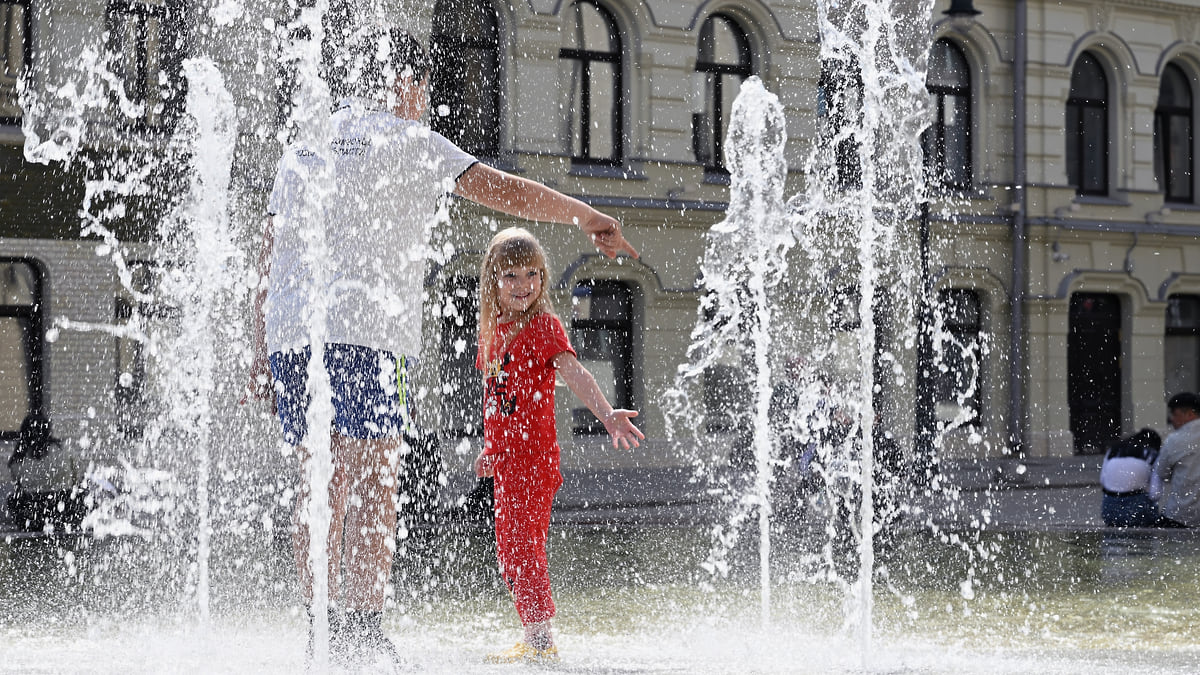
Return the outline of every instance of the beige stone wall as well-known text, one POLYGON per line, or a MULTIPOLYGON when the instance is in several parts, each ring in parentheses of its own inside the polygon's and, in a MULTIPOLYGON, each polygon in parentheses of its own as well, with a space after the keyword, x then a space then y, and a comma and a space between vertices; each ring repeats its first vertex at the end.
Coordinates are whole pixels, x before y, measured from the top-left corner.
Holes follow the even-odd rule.
MULTIPOLYGON (((1200 3, 1124 2, 1028 3, 1028 217, 1029 226, 1028 379, 1029 449, 1032 456, 1073 454, 1067 394, 1067 336, 1069 296, 1078 291, 1116 293, 1122 300, 1123 429, 1127 433, 1146 425, 1166 432, 1163 420, 1163 328, 1167 296, 1178 291, 1168 281, 1194 278, 1200 211, 1184 206, 1164 207, 1153 168, 1153 120, 1162 68, 1173 60, 1195 74, 1200 3), (1085 49, 1098 57, 1110 79, 1110 194, 1106 197, 1077 197, 1066 179, 1064 121, 1073 65, 1085 49)), ((954 40, 969 54, 976 82, 975 126, 978 194, 961 213, 973 215, 980 224, 942 227, 954 243, 940 242, 939 257, 969 261, 996 282, 988 303, 993 317, 1003 321, 990 324, 996 347, 989 372, 985 422, 994 437, 1002 434, 1007 416, 1007 319, 1011 273, 1011 249, 1005 225, 1010 218, 1012 167, 1011 115, 1013 24, 1011 3, 976 2, 982 13, 973 20, 940 20, 934 34, 954 40)), ((975 457, 975 450, 962 445, 953 452, 975 457)))

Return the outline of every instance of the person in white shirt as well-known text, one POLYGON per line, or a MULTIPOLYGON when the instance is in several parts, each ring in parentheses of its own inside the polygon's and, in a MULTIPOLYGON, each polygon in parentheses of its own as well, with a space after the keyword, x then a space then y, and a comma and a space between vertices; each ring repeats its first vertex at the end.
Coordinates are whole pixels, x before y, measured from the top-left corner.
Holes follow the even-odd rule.
POLYGON ((1152 429, 1146 428, 1113 444, 1106 453, 1100 473, 1100 481, 1103 493, 1102 518, 1108 527, 1155 527, 1160 519, 1159 510, 1149 494, 1154 462, 1161 446, 1161 436, 1152 429))
POLYGON ((1151 496, 1156 498, 1163 517, 1162 527, 1200 527, 1200 395, 1189 392, 1174 395, 1168 402, 1168 421, 1174 430, 1165 440, 1154 464, 1154 483, 1151 496))
MULTIPOLYGON (((430 228, 449 192, 514 216, 537 221, 577 225, 605 255, 638 254, 624 238, 620 222, 544 185, 490 168, 420 122, 427 106, 428 63, 420 43, 400 29, 367 26, 350 39, 330 69, 332 88, 344 96, 330 117, 330 148, 291 147, 284 153, 277 170, 259 264, 265 284, 256 297, 251 389, 256 398, 274 400, 287 442, 294 446, 303 464, 312 460, 305 448, 308 406, 307 365, 313 351, 309 338, 313 307, 325 306, 323 359, 330 378, 334 418, 330 433, 334 467, 329 496, 332 518, 329 537, 330 656, 342 662, 380 653, 399 661, 395 648, 382 632, 380 619, 392 567, 396 521, 396 477, 410 415, 405 374, 420 350, 423 283, 430 228), (328 251, 314 261, 304 237, 323 221, 328 251), (322 264, 327 284, 317 289, 313 266, 322 264)), ((301 484, 294 541, 295 561, 311 617, 313 582, 308 566, 310 534, 302 514, 309 488, 301 484)))

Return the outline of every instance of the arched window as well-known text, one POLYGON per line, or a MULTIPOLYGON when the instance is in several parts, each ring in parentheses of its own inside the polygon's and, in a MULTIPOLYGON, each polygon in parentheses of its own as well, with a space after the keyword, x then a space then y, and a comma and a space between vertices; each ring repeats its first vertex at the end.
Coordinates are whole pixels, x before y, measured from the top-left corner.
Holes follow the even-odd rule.
POLYGON ((1183 69, 1174 64, 1168 64, 1163 73, 1155 115, 1154 144, 1156 177, 1167 201, 1176 202, 1191 202, 1193 198, 1193 175, 1194 169, 1193 146, 1193 95, 1189 80, 1183 69))
POLYGON ((1084 52, 1077 61, 1071 80, 1070 96, 1067 102, 1066 115, 1066 157, 1068 180, 1080 195, 1106 195, 1108 190, 1108 83, 1102 65, 1092 54, 1084 52))
POLYGON ((430 52, 434 62, 432 71, 430 120, 432 128, 445 136, 465 150, 477 156, 494 157, 500 153, 500 45, 497 14, 490 0, 438 0, 434 10, 430 52))
POLYGON ((0 124, 16 124, 20 122, 21 114, 16 95, 16 85, 18 80, 29 66, 32 58, 31 35, 33 13, 31 9, 30 0, 5 0, 0 3, 0 124))
POLYGON ((560 58, 568 62, 572 104, 571 152, 574 162, 581 163, 619 165, 623 159, 622 45, 616 21, 609 11, 593 0, 576 0, 566 14, 565 46, 559 51, 560 58))
POLYGON ((724 140, 733 102, 739 92, 740 83, 752 74, 752 58, 749 41, 738 23, 727 15, 715 14, 705 20, 700 32, 696 67, 697 89, 702 97, 703 112, 693 113, 693 147, 697 161, 702 162, 707 170, 725 173, 724 140))
POLYGON ((934 99, 935 115, 933 123, 923 135, 926 168, 930 179, 934 184, 958 190, 969 189, 972 181, 971 90, 971 77, 967 60, 960 47, 948 40, 940 39, 935 42, 930 54, 926 86, 934 99))

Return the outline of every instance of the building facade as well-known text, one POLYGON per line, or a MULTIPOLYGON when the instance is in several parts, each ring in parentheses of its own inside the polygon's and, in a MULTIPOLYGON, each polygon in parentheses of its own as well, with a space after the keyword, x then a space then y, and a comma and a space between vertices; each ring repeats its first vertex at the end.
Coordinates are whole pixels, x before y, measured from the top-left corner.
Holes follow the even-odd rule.
MULTIPOLYGON (((938 2, 927 21, 929 78, 933 120, 923 139, 934 195, 925 218, 914 216, 912 230, 925 229, 925 304, 938 306, 938 349, 891 345, 912 387, 884 387, 905 456, 969 462, 1012 456, 1061 456, 1098 452, 1111 439, 1146 425, 1163 429, 1163 400, 1173 392, 1200 389, 1200 252, 1194 133, 1200 66, 1200 2, 938 2)), ((600 470, 684 468, 696 454, 661 409, 687 351, 701 295, 697 277, 709 227, 723 219, 729 184, 723 139, 740 81, 757 75, 785 106, 790 195, 805 188, 804 162, 830 119, 830 72, 822 66, 819 6, 806 0, 771 2, 628 0, 439 0, 430 6, 372 5, 426 37, 437 65, 429 123, 484 161, 552 185, 620 218, 641 259, 604 260, 563 228, 531 226, 551 255, 553 298, 583 359, 617 405, 639 409, 648 441, 638 453, 612 451, 589 414, 563 393, 558 404, 564 466, 600 470)), ((240 134, 234 169, 235 212, 247 258, 252 261, 275 162, 287 138, 290 91, 297 86, 285 45, 299 33, 296 3, 117 0, 62 3, 0 0, 4 39, 0 75, 0 383, 0 435, 11 442, 27 414, 43 411, 80 465, 126 457, 153 405, 146 396, 154 364, 134 332, 97 329, 171 314, 153 303, 154 280, 164 266, 152 243, 178 164, 162 161, 147 193, 118 194, 119 216, 93 195, 95 186, 167 147, 182 111, 181 62, 192 55, 216 62, 237 102, 240 134), (76 126, 88 133, 70 161, 30 162, 24 129, 53 140, 76 126), (60 107, 23 111, 17 81, 60 107), (79 75, 80 63, 100 66, 108 79, 79 75), (53 112, 81 98, 89 105, 73 114, 53 112), (54 100, 68 81, 78 96, 54 100), (117 275, 116 252, 130 274, 117 275)), ((479 383, 473 368, 477 265, 486 242, 504 219, 455 202, 448 225, 437 230, 426 295, 421 422, 438 432, 447 471, 463 476, 479 443, 479 383)), ((729 401, 707 393, 695 419, 718 420, 729 401)), ((712 422, 703 430, 709 446, 731 446, 729 427, 712 422)), ((258 418, 245 423, 265 438, 271 425, 258 418)), ((252 465, 272 474, 282 460, 252 465)))

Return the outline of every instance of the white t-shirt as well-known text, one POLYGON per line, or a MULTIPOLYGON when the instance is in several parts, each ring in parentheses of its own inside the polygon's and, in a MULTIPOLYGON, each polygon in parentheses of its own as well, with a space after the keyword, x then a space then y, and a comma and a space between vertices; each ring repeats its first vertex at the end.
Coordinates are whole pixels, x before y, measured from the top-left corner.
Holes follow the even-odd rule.
POLYGON ((1123 456, 1104 459, 1100 475, 1101 488, 1116 493, 1127 493, 1139 491, 1147 491, 1150 486, 1152 466, 1142 458, 1123 456))
POLYGON ((455 181, 478 160, 419 122, 401 119, 357 99, 345 99, 331 117, 331 148, 322 154, 305 147, 290 147, 280 160, 268 209, 273 216, 274 234, 265 318, 268 351, 297 351, 308 345, 309 314, 315 297, 305 232, 312 232, 315 217, 325 217, 327 251, 315 259, 327 267, 327 342, 352 344, 416 356, 420 350, 423 281, 431 226, 437 221, 442 198, 454 189, 455 181))

